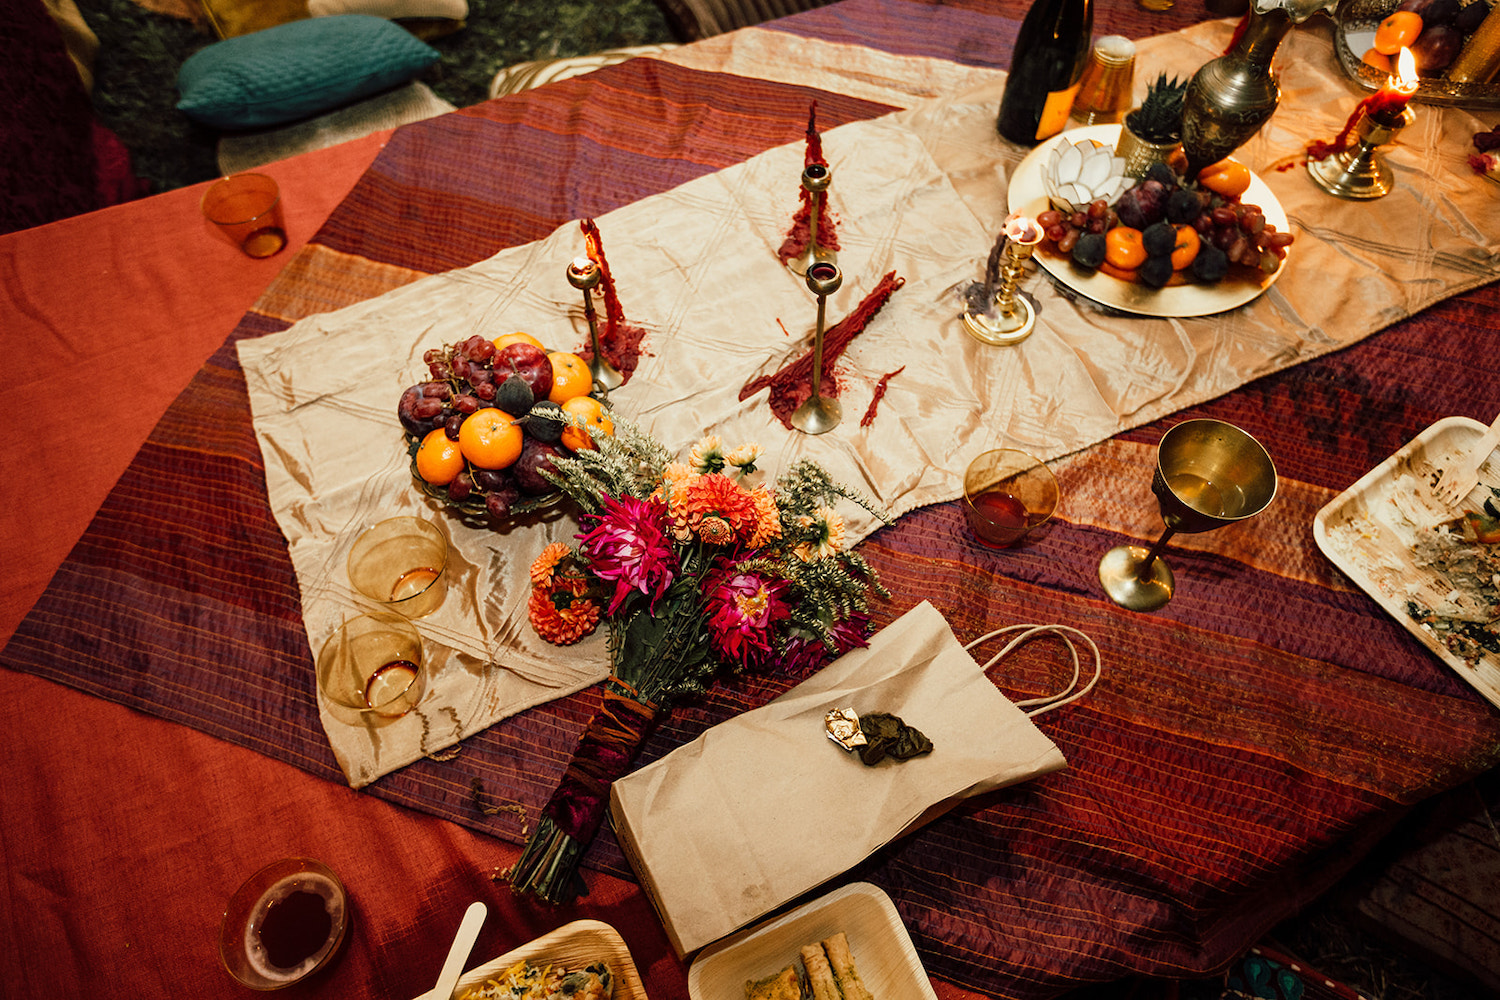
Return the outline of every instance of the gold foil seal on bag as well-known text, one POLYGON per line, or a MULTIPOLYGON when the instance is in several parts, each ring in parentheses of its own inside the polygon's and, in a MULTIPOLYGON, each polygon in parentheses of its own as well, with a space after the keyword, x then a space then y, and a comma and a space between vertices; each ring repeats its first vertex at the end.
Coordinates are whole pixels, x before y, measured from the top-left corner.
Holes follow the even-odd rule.
POLYGON ((845 709, 832 709, 825 716, 825 729, 828 737, 847 751, 866 744, 867 740, 860 729, 858 715, 852 707, 845 709))

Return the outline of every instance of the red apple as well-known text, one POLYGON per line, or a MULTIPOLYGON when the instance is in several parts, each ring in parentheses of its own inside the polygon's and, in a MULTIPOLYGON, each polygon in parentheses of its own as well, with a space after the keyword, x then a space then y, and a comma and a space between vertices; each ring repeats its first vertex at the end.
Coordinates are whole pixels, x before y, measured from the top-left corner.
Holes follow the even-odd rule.
POLYGON ((494 367, 499 381, 504 381, 501 374, 513 372, 520 375, 532 390, 534 399, 547 399, 551 391, 553 379, 552 364, 546 352, 529 343, 517 342, 506 345, 495 358, 494 367))

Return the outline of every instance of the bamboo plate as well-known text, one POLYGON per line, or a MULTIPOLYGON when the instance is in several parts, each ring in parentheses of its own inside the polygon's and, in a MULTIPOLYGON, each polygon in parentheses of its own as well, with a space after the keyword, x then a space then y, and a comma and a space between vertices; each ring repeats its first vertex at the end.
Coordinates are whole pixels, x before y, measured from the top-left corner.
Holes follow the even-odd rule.
MULTIPOLYGON (((1465 417, 1450 417, 1437 421, 1322 508, 1314 518, 1314 538, 1321 552, 1423 645, 1492 703, 1500 707, 1500 654, 1484 652, 1473 665, 1458 656, 1408 613, 1407 603, 1415 599, 1432 608, 1441 603, 1450 588, 1436 569, 1416 565, 1411 548, 1418 531, 1457 516, 1432 496, 1431 483, 1438 469, 1449 467, 1473 446, 1486 429, 1481 422, 1465 417)), ((1481 483, 1500 488, 1494 465, 1481 470, 1481 483)))
POLYGON ((892 901, 879 887, 859 881, 705 948, 689 969, 688 988, 692 1000, 736 1000, 744 997, 746 981, 766 978, 798 960, 800 948, 844 931, 861 980, 873 996, 917 1000, 937 1000, 936 994, 892 901))
POLYGON ((647 1000, 647 995, 628 948, 616 930, 608 924, 595 920, 578 920, 562 926, 465 973, 460 979, 452 997, 459 997, 522 960, 529 960, 538 965, 545 964, 580 967, 594 961, 605 960, 615 978, 612 1000, 647 1000))

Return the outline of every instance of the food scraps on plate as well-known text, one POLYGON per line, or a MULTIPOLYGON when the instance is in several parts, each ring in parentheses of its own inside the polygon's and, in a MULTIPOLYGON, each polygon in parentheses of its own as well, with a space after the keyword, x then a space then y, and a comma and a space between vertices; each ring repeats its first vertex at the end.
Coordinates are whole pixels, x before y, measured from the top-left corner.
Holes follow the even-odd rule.
POLYGON ((523 959, 507 969, 503 973, 469 989, 460 996, 460 1000, 611 1000, 614 978, 606 962, 598 961, 573 969, 549 965, 537 965, 523 959))
POLYGON ((747 981, 745 985, 746 1000, 875 1000, 860 978, 845 933, 841 931, 822 941, 805 945, 800 949, 798 959, 764 979, 747 981))

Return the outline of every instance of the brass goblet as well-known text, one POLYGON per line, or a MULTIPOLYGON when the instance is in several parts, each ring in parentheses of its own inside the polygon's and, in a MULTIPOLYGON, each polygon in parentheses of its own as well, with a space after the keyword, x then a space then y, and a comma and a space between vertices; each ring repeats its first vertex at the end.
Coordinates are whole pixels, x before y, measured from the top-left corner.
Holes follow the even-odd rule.
POLYGON ((1152 487, 1167 529, 1149 550, 1139 546, 1119 546, 1106 553, 1099 565, 1099 578, 1108 596, 1117 604, 1135 611, 1151 611, 1165 606, 1173 596, 1175 583, 1171 569, 1158 555, 1176 532, 1199 533, 1246 519, 1263 511, 1276 495, 1277 477, 1273 462, 1259 442, 1238 427, 1215 419, 1194 419, 1170 427, 1160 442, 1152 487))

